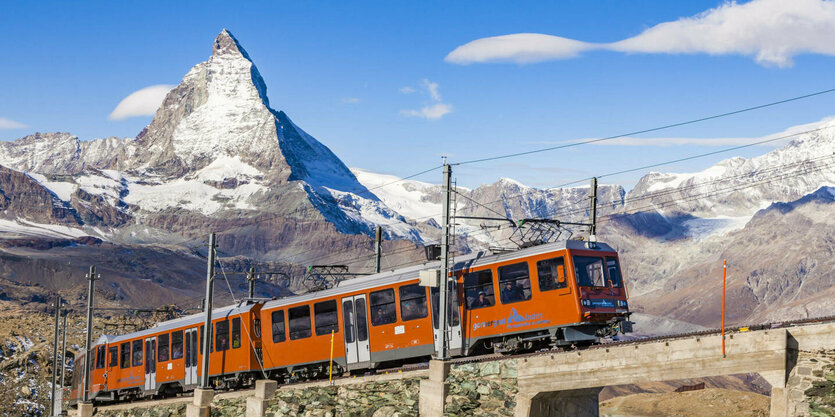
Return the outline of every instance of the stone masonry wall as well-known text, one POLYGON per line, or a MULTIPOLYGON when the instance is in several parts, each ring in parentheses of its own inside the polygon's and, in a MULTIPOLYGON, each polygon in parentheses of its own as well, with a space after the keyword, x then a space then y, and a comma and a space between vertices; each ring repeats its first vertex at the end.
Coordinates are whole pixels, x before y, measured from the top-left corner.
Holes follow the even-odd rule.
POLYGON ((487 362, 458 364, 451 367, 447 381, 449 385, 449 394, 446 399, 445 416, 512 416, 516 404, 514 399, 518 390, 517 383, 517 368, 515 359, 487 362))
POLYGON ((812 416, 816 417, 829 416, 835 416, 835 350, 809 351, 800 350, 798 354, 796 364, 790 373, 787 383, 788 408, 788 414, 792 416, 812 416))

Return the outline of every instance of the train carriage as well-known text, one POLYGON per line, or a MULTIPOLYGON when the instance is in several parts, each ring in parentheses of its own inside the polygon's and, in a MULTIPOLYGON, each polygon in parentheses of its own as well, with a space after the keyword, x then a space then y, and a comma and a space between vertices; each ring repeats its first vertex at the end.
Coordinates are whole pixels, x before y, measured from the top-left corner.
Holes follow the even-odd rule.
MULTIPOLYGON (((210 377, 214 388, 234 388, 249 385, 256 377, 265 376, 282 381, 326 376, 332 355, 336 374, 426 359, 437 350, 440 337, 438 328, 439 288, 419 286, 420 271, 439 268, 440 262, 428 263, 341 282, 332 289, 271 301, 253 300, 212 311, 213 335, 210 345, 210 377)), ((605 244, 570 240, 496 254, 477 253, 456 257, 449 281, 448 347, 450 356, 472 355, 490 352, 513 352, 596 343, 599 339, 630 331, 627 288, 623 280, 616 250, 605 244)), ((204 314, 196 314, 122 336, 102 336, 92 350, 90 398, 99 401, 173 394, 197 387, 201 360, 204 314)), ((79 400, 81 377, 74 373, 72 400, 79 400)), ((86 358, 79 356, 79 370, 83 370, 86 358)))

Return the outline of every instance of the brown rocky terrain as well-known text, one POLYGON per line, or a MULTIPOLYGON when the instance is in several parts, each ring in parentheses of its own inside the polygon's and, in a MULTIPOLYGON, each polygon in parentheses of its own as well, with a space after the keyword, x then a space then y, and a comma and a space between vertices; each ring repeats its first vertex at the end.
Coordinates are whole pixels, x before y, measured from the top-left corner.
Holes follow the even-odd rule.
POLYGON ((769 400, 765 395, 714 388, 700 390, 678 393, 648 393, 636 394, 620 397, 602 402, 600 408, 600 416, 615 417, 710 417, 718 416, 763 417, 768 416, 769 400))

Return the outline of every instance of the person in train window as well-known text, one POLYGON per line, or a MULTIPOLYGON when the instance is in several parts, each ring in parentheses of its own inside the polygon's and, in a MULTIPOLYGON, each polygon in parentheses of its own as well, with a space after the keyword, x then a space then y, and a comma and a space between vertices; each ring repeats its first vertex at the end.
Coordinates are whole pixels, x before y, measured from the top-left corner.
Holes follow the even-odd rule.
POLYGON ((511 281, 507 281, 502 291, 502 302, 504 303, 518 301, 522 300, 523 298, 519 287, 515 286, 511 281))
POLYGON ((374 325, 379 325, 383 323, 385 321, 382 308, 377 308, 377 309, 374 316, 373 315, 372 321, 374 325))
POLYGON ((489 300, 486 297, 486 296, 485 292, 481 291, 478 294, 478 298, 474 299, 470 307, 471 308, 489 307, 491 305, 489 300))
POLYGON ((172 354, 172 359, 178 359, 182 358, 183 354, 182 352, 182 348, 179 344, 175 344, 174 347, 172 354))
POLYGON ((228 347, 228 343, 227 339, 225 335, 221 335, 219 346, 217 349, 218 350, 226 350, 228 347))

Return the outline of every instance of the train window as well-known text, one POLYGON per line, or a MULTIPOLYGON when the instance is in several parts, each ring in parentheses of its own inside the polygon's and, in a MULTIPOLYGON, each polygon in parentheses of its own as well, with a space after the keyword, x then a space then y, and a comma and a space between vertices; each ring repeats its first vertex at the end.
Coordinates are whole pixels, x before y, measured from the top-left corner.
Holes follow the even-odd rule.
POLYGON ((311 332, 310 309, 308 305, 296 307, 288 309, 289 331, 290 340, 293 340, 310 337, 311 336, 311 332))
POLYGON ((344 328, 345 332, 344 335, 345 343, 353 343, 355 340, 355 322, 354 315, 353 304, 352 300, 348 299, 348 300, 343 301, 343 316, 344 328))
POLYGON ((372 325, 376 326, 381 325, 394 323, 397 319, 396 314, 395 298, 393 289, 386 289, 370 293, 370 303, 372 314, 372 325))
MULTIPOLYGON (((447 316, 449 326, 454 327, 459 325, 459 311, 457 307, 458 303, 454 300, 457 300, 457 284, 454 282, 449 282, 448 289, 448 294, 449 300, 447 316)), ((433 286, 430 290, 433 321, 433 327, 437 330, 439 327, 438 305, 439 301, 439 289, 433 286)))
POLYGON ((105 367, 106 359, 105 360, 106 347, 103 345, 97 347, 96 352, 96 369, 102 369, 105 367))
POLYGON ((567 287, 567 282, 565 277, 564 260, 563 256, 562 257, 539 261, 537 263, 538 278, 540 291, 548 291, 567 287))
POLYGON ((516 264, 500 267, 498 269, 501 302, 504 304, 527 300, 531 298, 531 287, 527 262, 522 262, 516 264))
POLYGON ((134 340, 132 343, 132 349, 133 353, 132 360, 132 366, 139 366, 143 364, 143 340, 134 340))
POLYGON ((108 348, 109 352, 109 362, 108 367, 112 368, 118 366, 118 346, 112 346, 108 348))
POLYGON ((253 331, 254 335, 257 339, 261 337, 261 321, 258 317, 254 319, 253 331))
POLYGON ((338 330, 338 317, 336 300, 330 300, 314 304, 314 317, 316 332, 317 335, 325 335, 338 330))
POLYGON ((598 257, 578 256, 573 256, 575 275, 579 286, 584 287, 605 287, 605 274, 603 268, 603 259, 598 257))
POLYGON ((216 323, 214 333, 215 331, 215 343, 214 341, 215 351, 226 351, 229 347, 229 320, 224 320, 216 323))
POLYGON ((364 298, 358 298, 355 303, 356 307, 357 321, 357 340, 361 342, 368 340, 367 315, 366 302, 364 298))
POLYGON ((121 356, 120 357, 120 368, 124 369, 130 367, 130 360, 131 356, 130 347, 130 342, 125 342, 120 345, 121 356))
POLYGON ((171 359, 181 359, 184 353, 183 344, 183 332, 182 330, 171 333, 171 359))
POLYGON ((285 322, 284 313, 283 309, 278 311, 272 311, 271 316, 272 337, 273 343, 277 343, 282 342, 286 339, 285 328, 285 322))
POLYGON ((495 299, 493 279, 491 269, 464 274, 464 285, 467 305, 469 309, 475 309, 489 307, 495 304, 495 299))
POLYGON ((231 345, 233 349, 241 348, 241 321, 239 317, 237 317, 232 319, 231 340, 231 345))
POLYGON ((622 282, 619 268, 618 264, 617 259, 613 258, 606 258, 606 262, 609 280, 613 287, 621 287, 622 282))
POLYGON ((427 311, 426 288, 421 286, 418 284, 413 284, 414 285, 401 286, 399 290, 401 317, 402 321, 424 318, 428 315, 427 311))
POLYGON ((164 362, 169 360, 170 356, 170 347, 169 343, 170 339, 170 335, 168 333, 159 335, 158 339, 157 362, 164 362))

